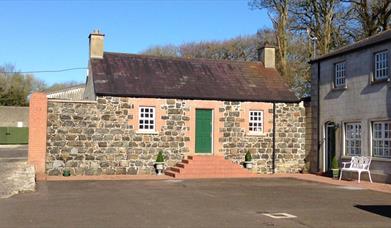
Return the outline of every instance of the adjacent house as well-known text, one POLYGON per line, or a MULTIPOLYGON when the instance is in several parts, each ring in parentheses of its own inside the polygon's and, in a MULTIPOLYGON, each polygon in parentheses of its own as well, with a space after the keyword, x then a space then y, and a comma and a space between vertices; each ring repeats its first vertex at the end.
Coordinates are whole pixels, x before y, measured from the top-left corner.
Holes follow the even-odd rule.
POLYGON ((312 83, 311 99, 312 105, 313 140, 311 160, 312 165, 312 171, 326 172, 330 169, 332 156, 336 156, 343 161, 355 155, 372 156, 371 172, 373 177, 379 181, 391 182, 391 95, 390 84, 391 31, 386 31, 376 35, 317 58, 311 61, 312 83))
POLYGON ((66 88, 59 89, 51 91, 45 91, 46 94, 49 99, 56 99, 71 100, 78 101, 83 100, 84 96, 85 85, 83 84, 79 85, 70 86, 66 88))
MULTIPOLYGON (((243 162, 245 153, 250 150, 255 166, 252 172, 261 173, 286 172, 298 172, 303 170, 305 154, 305 115, 304 104, 290 90, 275 68, 275 49, 270 46, 264 46, 260 51, 260 62, 251 62, 164 57, 108 52, 104 52, 104 35, 96 31, 89 35, 90 47, 89 71, 84 96, 85 101, 46 100, 41 96, 36 95, 33 100, 42 109, 35 109, 37 114, 47 118, 47 126, 35 126, 46 132, 46 138, 40 142, 40 146, 32 148, 31 154, 40 154, 31 159, 40 164, 41 175, 61 175, 64 169, 70 169, 72 175, 110 175, 114 174, 133 175, 147 175, 155 173, 153 165, 159 151, 163 151, 167 167, 166 174, 173 176, 184 171, 183 159, 187 157, 229 169, 227 161, 237 166, 243 162)), ((200 170, 189 172, 193 176, 201 175, 200 170)), ((202 175, 207 175, 208 169, 202 171, 202 175)), ((198 167, 207 167, 206 163, 198 167)))

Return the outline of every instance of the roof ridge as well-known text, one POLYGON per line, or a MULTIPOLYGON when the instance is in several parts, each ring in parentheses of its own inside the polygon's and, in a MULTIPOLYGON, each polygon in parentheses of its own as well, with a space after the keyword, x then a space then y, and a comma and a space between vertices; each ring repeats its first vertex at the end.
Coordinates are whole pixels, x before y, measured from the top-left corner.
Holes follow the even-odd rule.
POLYGON ((184 57, 164 56, 158 56, 154 55, 138 54, 131 53, 113 52, 105 52, 103 53, 112 54, 126 55, 130 56, 146 58, 157 59, 170 59, 174 60, 191 61, 195 60, 197 61, 201 61, 220 62, 238 63, 251 64, 256 64, 264 66, 262 65, 264 64, 260 61, 255 61, 235 60, 218 59, 198 58, 188 58, 184 57))
POLYGON ((76 85, 64 88, 57 90, 51 90, 53 91, 47 90, 42 91, 46 93, 49 95, 49 94, 58 93, 73 89, 81 88, 85 88, 85 84, 79 84, 77 85, 76 85))

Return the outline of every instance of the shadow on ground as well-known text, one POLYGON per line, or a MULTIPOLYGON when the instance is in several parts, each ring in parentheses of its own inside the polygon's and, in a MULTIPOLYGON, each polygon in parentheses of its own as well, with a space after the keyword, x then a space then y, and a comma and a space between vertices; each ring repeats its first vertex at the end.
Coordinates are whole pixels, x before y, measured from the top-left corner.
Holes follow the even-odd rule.
POLYGON ((376 214, 386 217, 391 218, 391 205, 355 205, 355 207, 360 209, 363 210, 376 214))

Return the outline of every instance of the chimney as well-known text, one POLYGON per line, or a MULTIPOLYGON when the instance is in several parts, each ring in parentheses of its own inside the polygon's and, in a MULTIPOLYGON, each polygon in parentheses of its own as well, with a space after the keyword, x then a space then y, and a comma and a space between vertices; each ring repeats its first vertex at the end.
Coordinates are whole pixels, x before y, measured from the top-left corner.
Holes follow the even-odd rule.
POLYGON ((275 68, 275 47, 268 44, 266 44, 264 45, 258 49, 258 60, 262 62, 264 64, 265 68, 275 68))
POLYGON ((104 34, 100 33, 100 31, 96 29, 89 35, 89 57, 90 59, 95 58, 99 58, 99 59, 103 58, 104 48, 104 34))

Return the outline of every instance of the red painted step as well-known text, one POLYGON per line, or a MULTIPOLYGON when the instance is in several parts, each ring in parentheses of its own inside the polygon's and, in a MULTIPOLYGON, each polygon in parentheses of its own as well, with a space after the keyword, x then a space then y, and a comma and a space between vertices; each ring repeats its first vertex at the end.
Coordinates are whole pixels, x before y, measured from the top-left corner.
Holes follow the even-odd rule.
POLYGON ((229 160, 225 160, 223 156, 188 156, 188 158, 181 161, 183 162, 177 163, 174 167, 170 167, 165 170, 165 174, 172 177, 177 178, 235 178, 255 177, 256 175, 245 169, 241 165, 236 164, 229 160))

